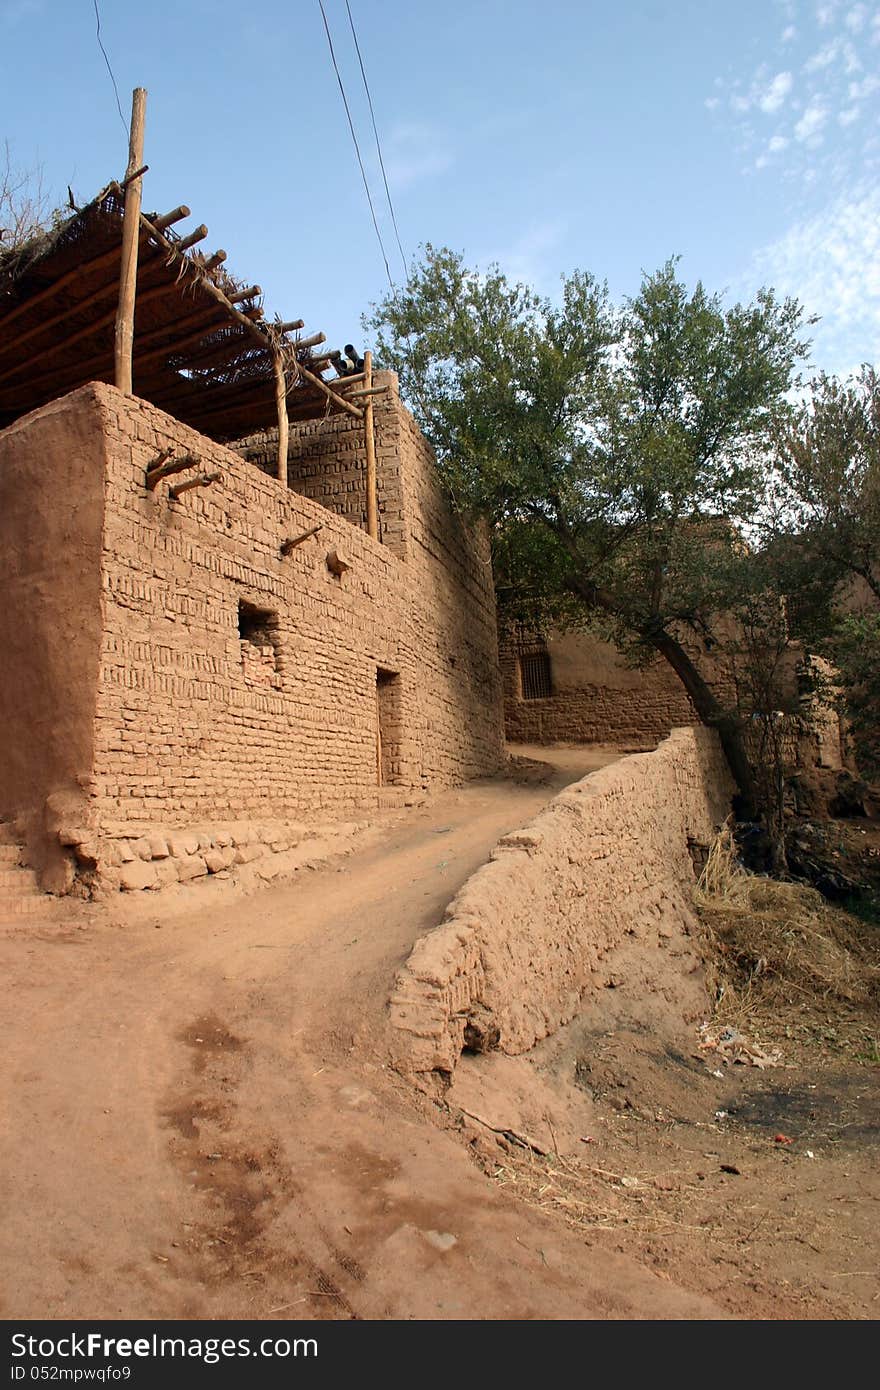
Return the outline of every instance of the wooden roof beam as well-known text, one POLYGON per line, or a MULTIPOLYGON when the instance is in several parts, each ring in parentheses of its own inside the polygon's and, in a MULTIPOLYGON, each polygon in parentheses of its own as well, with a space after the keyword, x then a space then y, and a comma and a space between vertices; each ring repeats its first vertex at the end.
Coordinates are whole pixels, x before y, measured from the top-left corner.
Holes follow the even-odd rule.
POLYGON ((333 390, 318 376, 313 373, 300 362, 296 362, 295 365, 298 372, 308 381, 320 390, 332 402, 336 404, 342 409, 359 419, 363 419, 363 411, 352 404, 333 390))
POLYGON ((178 250, 178 246, 166 239, 144 215, 140 213, 141 224, 169 254, 169 258, 183 263, 191 277, 195 278, 205 293, 222 305, 233 319, 243 325, 246 329, 261 345, 269 341, 269 335, 256 328, 252 321, 234 307, 226 296, 208 277, 203 268, 195 258, 188 258, 178 250))
MULTIPOLYGON (((59 340, 33 355, 26 362, 20 362, 0 374, 0 383, 33 369, 34 364, 66 352, 73 346, 115 323, 117 310, 114 308, 73 334, 59 340)), ((176 286, 167 282, 140 292, 139 301, 141 305, 179 292, 176 286)))
MULTIPOLYGON (((8 338, 6 342, 0 342, 0 359, 18 353, 22 346, 60 324, 67 318, 75 318, 81 316, 83 309, 91 304, 101 303, 101 299, 116 298, 120 292, 120 278, 116 276, 94 291, 89 296, 62 309, 28 328, 16 338, 8 338)), ((70 345, 71 337, 61 341, 55 342, 29 357, 28 367, 33 366, 33 361, 63 350, 64 345, 70 345)), ((141 303, 145 303, 148 296, 152 295, 154 287, 170 293, 177 291, 177 286, 168 284, 166 278, 163 284, 157 286, 147 285, 146 289, 139 289, 138 296, 141 303)), ((147 272, 161 267, 160 256, 156 255, 149 263, 141 263, 144 273, 143 278, 147 279, 147 272)), ((103 328, 107 321, 105 317, 92 326, 96 329, 103 328)), ((0 329, 7 326, 0 317, 0 329)), ((88 336, 84 330, 80 336, 88 336)), ((1 382, 5 377, 0 377, 1 382)))
POLYGON ((168 227, 190 216, 191 212, 190 208, 186 205, 180 205, 168 213, 151 218, 152 225, 160 231, 164 231, 168 227))

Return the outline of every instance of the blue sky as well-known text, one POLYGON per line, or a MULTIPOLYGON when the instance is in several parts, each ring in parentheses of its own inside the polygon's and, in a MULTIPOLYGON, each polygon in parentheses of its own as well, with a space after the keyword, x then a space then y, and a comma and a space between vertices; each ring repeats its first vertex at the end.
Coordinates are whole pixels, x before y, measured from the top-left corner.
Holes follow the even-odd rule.
MULTIPOLYGON (((561 271, 580 267, 607 279, 615 297, 635 292, 642 272, 679 253, 683 275, 741 299, 764 283, 797 295, 822 321, 814 331, 814 365, 843 373, 880 354, 880 0, 543 0, 444 0, 350 0, 370 84, 403 244, 409 255, 424 241, 454 246, 473 264, 491 261, 553 295, 561 271)), ((225 247, 232 272, 264 286, 267 310, 325 331, 332 346, 361 341, 360 314, 388 286, 329 56, 317 0, 150 0, 100 0, 102 31, 128 119, 132 86, 148 88, 145 206, 165 210, 185 201, 211 231, 207 245, 225 247)), ((0 131, 19 166, 42 166, 45 184, 61 200, 69 183, 82 201, 125 168, 126 138, 96 37, 93 0, 0 0, 0 131)), ((388 215, 344 0, 324 0, 394 275, 403 274, 388 215)))

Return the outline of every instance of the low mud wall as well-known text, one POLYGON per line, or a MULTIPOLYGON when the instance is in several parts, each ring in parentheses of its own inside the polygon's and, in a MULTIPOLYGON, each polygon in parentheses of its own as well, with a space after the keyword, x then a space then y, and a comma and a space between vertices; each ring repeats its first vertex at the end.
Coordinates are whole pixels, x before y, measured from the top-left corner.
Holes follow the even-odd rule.
POLYGON ((396 1065, 407 1072, 452 1072, 464 1047, 483 1050, 494 1047, 513 1054, 525 1051, 575 1016, 585 992, 607 983, 602 961, 634 937, 656 947, 689 931, 694 921, 690 903, 695 878, 693 846, 707 846, 729 811, 734 788, 716 736, 702 728, 677 728, 654 752, 636 755, 599 770, 563 791, 525 828, 501 838, 488 863, 469 879, 448 907, 444 923, 418 941, 396 982, 391 1001, 392 1048, 396 1065))

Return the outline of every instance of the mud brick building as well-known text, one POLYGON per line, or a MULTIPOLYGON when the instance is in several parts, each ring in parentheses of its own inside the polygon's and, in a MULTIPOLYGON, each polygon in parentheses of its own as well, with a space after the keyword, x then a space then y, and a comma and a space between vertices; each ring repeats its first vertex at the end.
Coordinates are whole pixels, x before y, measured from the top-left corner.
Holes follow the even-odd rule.
POLYGON ((325 378, 329 358, 313 354, 322 337, 293 338, 290 325, 259 326, 258 287, 237 293, 154 217, 142 229, 133 390, 114 386, 112 322, 97 312, 89 269, 99 262, 112 277, 123 221, 110 193, 71 221, 71 230, 0 286, 0 634, 0 817, 47 888, 62 892, 82 883, 154 888, 290 849, 310 824, 369 812, 498 769, 504 743, 492 573, 486 536, 467 531, 439 490, 429 448, 399 398, 393 374, 325 378), (30 362, 15 344, 23 338, 40 361, 30 362))
POLYGON ((497 769, 502 743, 493 592, 487 545, 464 531, 438 492, 428 449, 393 390, 377 410, 384 544, 353 524, 353 485, 364 466, 356 421, 303 426, 308 485, 323 501, 297 491, 301 461, 297 426, 292 427, 289 486, 146 402, 93 382, 27 416, 0 433, 0 641, 6 656, 0 676, 0 808, 23 821, 30 838, 82 839, 84 859, 101 852, 101 839, 138 840, 193 825, 205 831, 228 819, 286 822, 367 810, 411 790, 443 786, 497 769), (220 479, 172 500, 168 487, 146 488, 146 465, 167 447, 198 456, 220 479), (312 534, 284 555, 282 545, 311 530, 312 534))
MULTIPOLYGON (((500 653, 507 738, 513 742, 607 744, 632 752, 653 750, 677 728, 700 725, 698 716, 681 683, 666 662, 658 658, 645 667, 631 668, 613 645, 586 631, 536 631, 510 622, 501 628, 500 653)), ((784 707, 776 713, 782 719, 784 756, 789 769, 840 771, 846 758, 844 730, 832 699, 802 686, 801 669, 806 653, 800 643, 793 642, 779 665, 777 696, 784 707)), ((721 660, 691 646, 691 653, 721 701, 729 707, 736 703, 736 643, 721 660)), ((826 681, 832 680, 831 668, 812 655, 809 662, 823 667, 826 681)), ((757 742, 753 744, 755 758, 763 756, 757 742)), ((748 737, 757 739, 757 726, 748 737)), ((735 636, 736 629, 729 625, 727 631, 735 636)))
POLYGON ((665 662, 658 660, 642 670, 629 667, 613 646, 592 634, 581 632, 522 633, 514 626, 502 636, 501 648, 506 734, 511 741, 549 744, 556 742, 610 743, 627 749, 645 750, 653 748, 675 728, 700 723, 682 684, 665 662))

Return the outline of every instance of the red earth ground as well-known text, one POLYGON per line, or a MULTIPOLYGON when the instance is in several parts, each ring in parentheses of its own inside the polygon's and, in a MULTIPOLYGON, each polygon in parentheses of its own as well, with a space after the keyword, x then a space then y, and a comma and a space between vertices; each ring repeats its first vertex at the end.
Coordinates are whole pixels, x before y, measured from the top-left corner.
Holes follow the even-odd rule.
POLYGON ((526 823, 563 784, 616 757, 614 750, 553 749, 534 754, 554 764, 545 781, 518 776, 482 781, 387 820, 346 854, 301 871, 293 881, 244 896, 221 884, 120 898, 110 906, 66 905, 57 916, 4 929, 0 946, 7 982, 0 1030, 5 1066, 2 1154, 4 1226, 0 1313, 5 1318, 261 1318, 495 1319, 876 1316, 878 1184, 866 1146, 873 1130, 865 1098, 877 1075, 857 1056, 834 1057, 835 1073, 798 1061, 798 1070, 713 1078, 673 999, 665 1016, 646 1021, 626 989, 605 991, 575 1023, 526 1058, 465 1058, 452 1093, 441 1099, 419 1095, 386 1065, 386 1003, 395 972, 501 835, 526 823), (778 1123, 797 1133, 781 1153, 769 1133, 778 1123), (539 1154, 517 1141, 522 1131, 538 1131, 539 1154), (802 1097, 816 1085, 815 1118, 802 1097))

